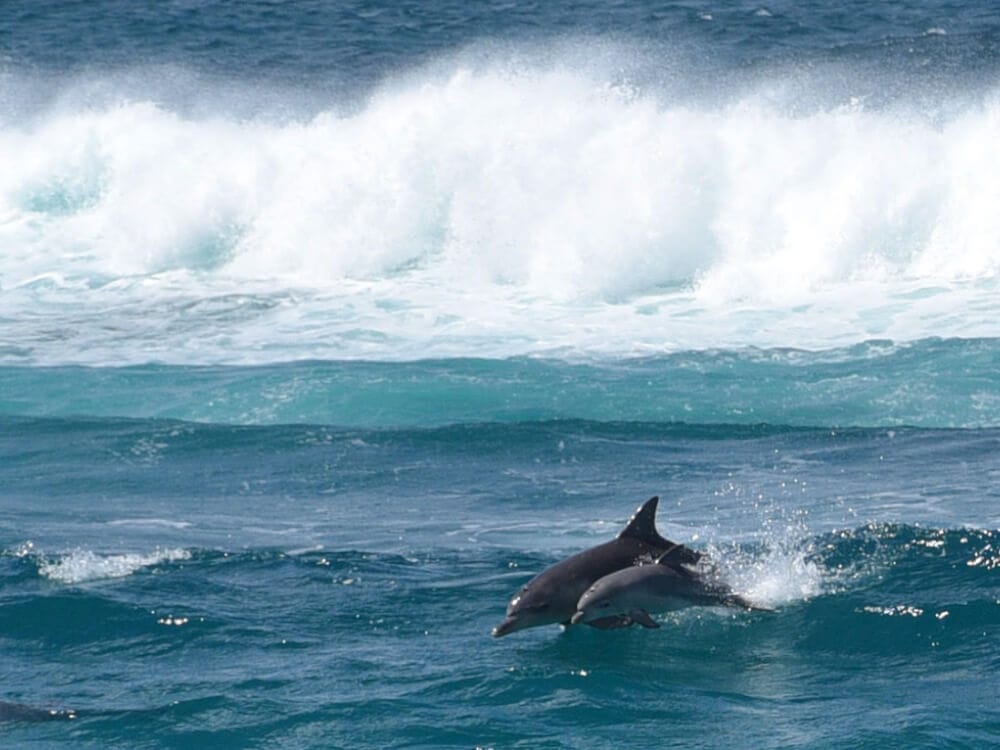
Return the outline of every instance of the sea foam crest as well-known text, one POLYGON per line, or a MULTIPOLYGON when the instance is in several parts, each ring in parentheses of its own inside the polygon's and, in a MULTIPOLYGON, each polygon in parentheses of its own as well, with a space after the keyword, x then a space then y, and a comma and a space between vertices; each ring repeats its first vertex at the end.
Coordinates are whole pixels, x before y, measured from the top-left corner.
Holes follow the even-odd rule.
POLYGON ((858 102, 791 114, 759 95, 701 104, 675 102, 586 74, 557 68, 537 71, 459 68, 444 76, 415 77, 383 90, 354 114, 323 112, 307 120, 280 123, 212 117, 191 119, 149 101, 129 101, 99 109, 57 110, 29 125, 0 130, 0 258, 5 286, 48 274, 116 277, 178 269, 243 278, 290 279, 305 285, 330 285, 346 279, 376 280, 425 272, 442 283, 517 286, 546 297, 611 299, 678 284, 695 285, 707 299, 787 298, 831 282, 904 276, 950 281, 996 275, 1000 263, 1000 152, 993 148, 1000 112, 996 98, 980 99, 937 122, 903 111, 866 111, 858 102))
POLYGON ((20 363, 243 362, 263 359, 500 356, 567 351, 631 354, 731 346, 830 348, 874 338, 908 341, 929 336, 995 336, 1000 258, 1000 152, 994 146, 1000 120, 997 92, 956 95, 931 116, 897 103, 867 110, 861 98, 796 108, 761 87, 699 100, 629 85, 610 73, 561 65, 515 67, 457 64, 390 82, 353 111, 321 108, 299 119, 197 114, 135 98, 97 105, 65 104, 24 122, 0 122, 0 316, 11 321, 10 346, 0 352, 20 363))
POLYGON ((127 553, 123 554, 100 555, 88 550, 78 550, 52 560, 44 559, 39 563, 39 572, 42 576, 61 583, 74 584, 97 580, 127 577, 138 570, 164 563, 181 561, 190 559, 190 552, 183 549, 162 549, 146 554, 127 553))

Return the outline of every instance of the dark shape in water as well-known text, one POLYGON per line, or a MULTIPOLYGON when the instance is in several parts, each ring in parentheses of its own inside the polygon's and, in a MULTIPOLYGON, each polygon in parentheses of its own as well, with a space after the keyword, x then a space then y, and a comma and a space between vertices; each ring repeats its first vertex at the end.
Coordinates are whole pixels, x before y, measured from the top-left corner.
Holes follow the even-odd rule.
MULTIPOLYGON (((506 618, 492 630, 493 637, 500 637, 519 630, 543 625, 559 623, 568 625, 576 612, 579 599, 597 580, 617 571, 660 558, 681 565, 695 565, 702 558, 701 554, 679 544, 664 539, 656 530, 655 519, 658 497, 654 496, 639 507, 624 529, 614 540, 585 550, 549 567, 525 585, 511 601, 507 609, 506 618)), ((606 629, 626 626, 632 623, 623 617, 613 616, 587 622, 591 626, 606 629)))
POLYGON ((69 710, 44 709, 6 701, 0 701, 0 722, 11 722, 16 721, 33 722, 59 720, 70 720, 76 718, 76 711, 69 710))

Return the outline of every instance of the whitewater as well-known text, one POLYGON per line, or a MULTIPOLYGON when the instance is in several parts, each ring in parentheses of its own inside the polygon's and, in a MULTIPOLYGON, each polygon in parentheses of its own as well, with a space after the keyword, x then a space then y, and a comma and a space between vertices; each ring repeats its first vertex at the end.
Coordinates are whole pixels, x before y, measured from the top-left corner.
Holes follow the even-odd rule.
POLYGON ((163 69, 62 82, 39 101, 26 99, 32 79, 8 73, 4 82, 8 111, 0 121, 0 304, 2 361, 9 364, 246 364, 310 358, 404 360, 430 356, 629 356, 736 347, 830 349, 877 338, 907 343, 932 336, 973 338, 995 335, 1000 254, 1000 154, 994 146, 1000 122, 1000 90, 988 85, 946 92, 933 102, 876 98, 864 78, 842 83, 835 69, 804 75, 778 69, 710 94, 678 62, 667 81, 607 61, 629 59, 612 45, 583 65, 584 41, 544 55, 530 50, 512 58, 473 50, 388 79, 360 101, 290 100, 261 110, 252 87, 206 82, 193 101, 163 69))

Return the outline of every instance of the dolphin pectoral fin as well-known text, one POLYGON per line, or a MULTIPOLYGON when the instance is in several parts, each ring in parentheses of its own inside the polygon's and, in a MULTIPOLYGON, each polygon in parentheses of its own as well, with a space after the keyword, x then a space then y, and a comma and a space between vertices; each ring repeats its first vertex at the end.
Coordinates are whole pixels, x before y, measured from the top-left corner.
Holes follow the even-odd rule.
POLYGON ((630 612, 629 617, 632 621, 648 629, 657 629, 661 627, 658 623, 655 622, 645 610, 636 609, 630 612))
POLYGON ((621 615, 616 615, 593 620, 585 623, 592 627, 602 630, 608 630, 629 627, 632 623, 631 619, 627 616, 621 615))

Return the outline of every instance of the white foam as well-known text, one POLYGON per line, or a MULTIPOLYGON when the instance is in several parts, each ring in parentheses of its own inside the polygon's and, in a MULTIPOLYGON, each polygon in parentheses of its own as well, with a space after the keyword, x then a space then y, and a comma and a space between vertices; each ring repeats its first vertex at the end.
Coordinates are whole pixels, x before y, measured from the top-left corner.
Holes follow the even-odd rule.
POLYGON ((36 361, 239 361, 320 356, 504 355, 561 349, 643 351, 738 344, 832 347, 874 337, 908 340, 928 335, 996 334, 1000 243, 1000 153, 993 147, 1000 120, 997 92, 954 102, 934 117, 901 108, 868 110, 860 97, 795 111, 763 87, 713 101, 685 101, 620 83, 612 73, 563 67, 456 66, 414 76, 387 87, 352 114, 327 111, 296 121, 279 122, 219 116, 191 118, 146 100, 57 110, 24 124, 0 124, 0 314, 20 326, 14 339, 31 343, 36 361), (45 346, 54 323, 73 341, 45 346))
POLYGON ((797 521, 786 526, 766 524, 761 547, 745 547, 736 545, 710 548, 710 557, 717 562, 720 577, 735 591, 755 605, 767 608, 776 608, 807 600, 826 592, 834 582, 830 574, 817 562, 813 545, 803 525, 797 521))
POLYGON ((143 527, 166 528, 181 530, 191 527, 193 523, 185 521, 177 521, 169 519, 151 518, 136 518, 132 519, 118 519, 107 522, 109 526, 143 527))
POLYGON ((751 602, 762 607, 777 608, 796 602, 804 601, 823 593, 826 580, 823 570, 803 549, 771 548, 760 558, 745 562, 729 576, 734 588, 751 602))
POLYGON ((122 554, 100 555, 88 550, 78 550, 55 559, 43 559, 39 565, 39 572, 42 576, 61 583, 74 584, 97 580, 127 577, 138 570, 168 562, 173 562, 191 559, 189 551, 182 549, 159 549, 152 553, 144 554, 122 554))

